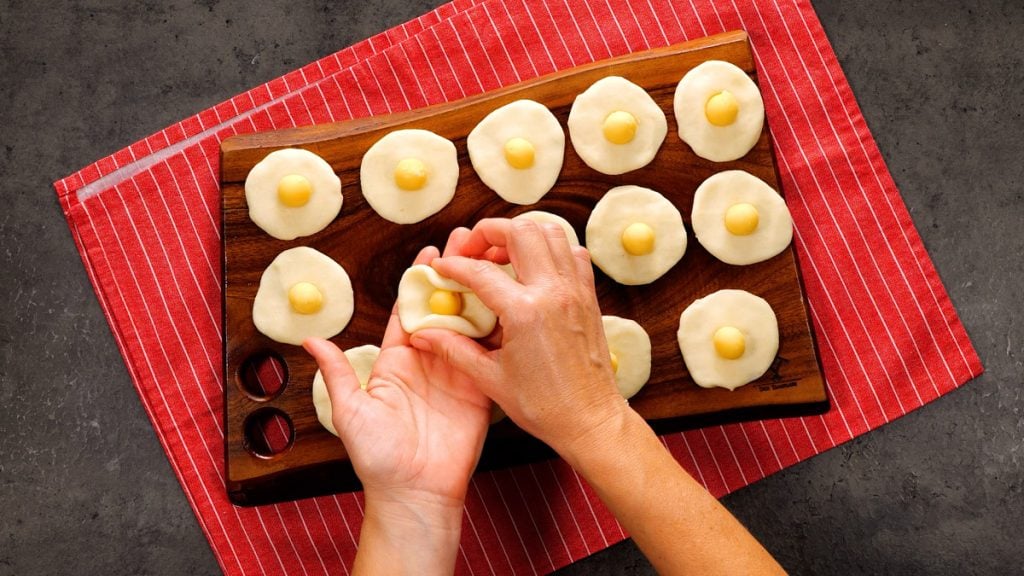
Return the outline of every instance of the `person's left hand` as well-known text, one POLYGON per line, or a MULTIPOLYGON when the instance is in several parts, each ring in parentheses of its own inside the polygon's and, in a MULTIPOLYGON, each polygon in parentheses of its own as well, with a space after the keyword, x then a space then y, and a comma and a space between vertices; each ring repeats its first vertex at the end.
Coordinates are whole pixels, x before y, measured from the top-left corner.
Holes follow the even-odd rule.
MULTIPOLYGON (((407 504, 419 502, 458 508, 460 516, 469 480, 478 460, 489 422, 490 402, 467 377, 430 352, 413 348, 399 321, 397 310, 393 310, 381 346, 381 352, 364 391, 342 351, 326 340, 311 338, 304 341, 304 347, 318 362, 331 400, 334 424, 366 492, 367 499, 407 504)), ((426 264, 439 255, 436 248, 428 247, 420 252, 414 263, 426 264)))

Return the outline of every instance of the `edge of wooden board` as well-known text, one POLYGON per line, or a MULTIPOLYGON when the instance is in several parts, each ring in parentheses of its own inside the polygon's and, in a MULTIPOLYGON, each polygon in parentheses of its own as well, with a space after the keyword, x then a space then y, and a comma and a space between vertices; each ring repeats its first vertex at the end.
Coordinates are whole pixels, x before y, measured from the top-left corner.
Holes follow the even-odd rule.
MULTIPOLYGON (((385 132, 413 125, 437 123, 454 110, 469 108, 476 110, 490 109, 520 98, 520 94, 540 87, 552 93, 567 92, 556 85, 565 77, 591 74, 595 79, 614 74, 615 68, 693 52, 698 61, 709 59, 703 52, 714 47, 729 50, 729 46, 743 45, 742 69, 756 77, 747 33, 738 31, 587 64, 456 101, 405 112, 328 124, 232 136, 221 143, 221 184, 237 191, 251 166, 273 150, 286 147, 304 147, 330 159, 337 157, 329 151, 341 148, 343 142, 354 137, 361 141, 372 140, 385 132)), ((263 476, 233 477, 227 431, 225 430, 225 472, 229 497, 238 505, 253 505, 334 492, 360 489, 348 459, 324 462, 310 466, 270 470, 263 476), (293 486, 297 477, 302 479, 302 487, 293 486)), ((800 403, 773 404, 771 394, 766 395, 763 405, 754 403, 701 414, 649 420, 653 428, 660 433, 750 419, 818 414, 830 409, 827 391, 823 380, 820 389, 800 403)), ((519 452, 533 459, 552 455, 548 449, 531 437, 511 436, 489 433, 488 445, 519 452)), ((820 370, 820 354, 810 317, 799 259, 792 244, 788 249, 796 267, 803 321, 810 336, 819 380, 824 378, 820 370)), ((224 364, 224 422, 229 424, 229 390, 234 380, 228 361, 228 290, 223 290, 224 364)), ((228 280, 226 219, 222 219, 222 277, 226 287, 228 280)), ((778 166, 765 124, 771 167, 778 186, 778 166)), ((351 154, 331 163, 335 170, 352 162, 351 154)), ((488 458, 483 456, 479 470, 494 469, 488 458)), ((729 391, 710 390, 709 394, 728 397, 729 391)), ((576 93, 570 92, 559 98, 571 102, 576 93)), ((222 196, 222 210, 227 210, 222 196)))
MULTIPOLYGON (((244 134, 232 135, 221 142, 221 183, 244 182, 248 170, 236 170, 228 159, 239 158, 240 164, 251 166, 274 150, 289 147, 305 148, 315 151, 338 141, 371 132, 395 130, 407 124, 424 124, 435 118, 449 114, 453 109, 469 107, 482 103, 497 107, 517 99, 520 93, 555 84, 566 77, 595 73, 601 77, 609 75, 608 70, 618 65, 628 65, 659 59, 665 57, 743 42, 749 47, 749 37, 745 31, 730 31, 716 35, 654 49, 637 52, 594 62, 555 72, 506 87, 469 96, 458 100, 435 104, 417 109, 375 116, 357 118, 338 122, 244 134)), ((740 68, 749 73, 754 71, 752 59, 740 68)))

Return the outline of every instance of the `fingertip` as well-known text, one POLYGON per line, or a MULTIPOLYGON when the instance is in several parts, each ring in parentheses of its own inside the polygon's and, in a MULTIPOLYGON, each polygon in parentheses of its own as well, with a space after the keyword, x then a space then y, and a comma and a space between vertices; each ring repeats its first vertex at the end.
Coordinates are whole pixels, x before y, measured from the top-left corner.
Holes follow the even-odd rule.
POLYGON ((457 227, 450 233, 444 249, 441 253, 441 256, 446 256, 457 255, 461 253, 468 237, 471 233, 469 229, 465 227, 457 227))
POLYGON ((444 340, 447 335, 447 331, 436 329, 426 328, 411 335, 410 340, 410 345, 417 350, 434 355, 438 355, 443 346, 444 340))
POLYGON ((429 245, 421 249, 414 260, 414 264, 428 264, 432 259, 439 258, 440 254, 439 250, 435 246, 429 245))
POLYGON ((441 256, 430 260, 429 264, 444 276, 458 280, 452 276, 449 272, 457 273, 464 268, 471 266, 475 263, 482 261, 477 259, 459 255, 451 255, 449 256, 441 256))
POLYGON ((416 332, 410 335, 410 345, 418 350, 428 352, 433 351, 428 337, 426 337, 419 332, 416 332))
POLYGON ((307 352, 315 357, 323 353, 324 347, 331 344, 326 340, 319 337, 307 337, 302 341, 302 346, 307 352))
POLYGON ((350 394, 352 387, 359 388, 359 382, 347 357, 338 347, 329 341, 318 337, 308 337, 302 342, 302 346, 311 354, 324 378, 325 384, 333 406, 344 406, 345 400, 350 394))
POLYGON ((437 257, 430 260, 429 265, 436 270, 444 275, 443 270, 449 266, 449 262, 455 259, 462 258, 461 256, 447 255, 437 257))
POLYGON ((318 338, 314 337, 307 337, 302 341, 301 345, 303 349, 312 354, 317 345, 318 338))

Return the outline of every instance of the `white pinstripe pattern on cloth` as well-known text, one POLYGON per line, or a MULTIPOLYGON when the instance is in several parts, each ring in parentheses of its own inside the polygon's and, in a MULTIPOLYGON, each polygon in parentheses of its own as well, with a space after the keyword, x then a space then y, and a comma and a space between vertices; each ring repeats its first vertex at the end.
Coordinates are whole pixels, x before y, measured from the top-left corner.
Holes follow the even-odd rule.
MULTIPOLYGON (((226 538, 227 532, 220 517, 215 516, 220 528, 220 533, 216 534, 209 530, 209 525, 203 522, 204 528, 211 537, 218 536, 226 541, 232 554, 232 560, 242 568, 230 539, 226 538)), ((114 286, 123 305, 123 309, 127 315, 128 324, 132 327, 132 331, 138 335, 139 331, 121 288, 120 284, 115 283, 114 286)), ((150 374, 154 381, 158 379, 157 373, 149 356, 145 349, 141 349, 145 365, 149 368, 150 374)), ((202 476, 200 467, 196 464, 191 451, 183 451, 191 465, 191 470, 197 478, 201 478, 202 476)), ((211 506, 214 504, 208 488, 206 482, 200 481, 199 483, 206 499, 206 505, 211 506)), ((163 402, 163 408, 169 413, 171 413, 171 409, 166 397, 163 393, 162 387, 158 387, 157 390, 163 402)), ((94 207, 102 208, 112 231, 114 229, 114 225, 109 213, 103 204, 97 203, 94 207)), ((178 436, 178 440, 182 446, 187 445, 183 436, 182 428, 175 426, 174 429, 178 436)), ((106 250, 101 243, 100 249, 103 260, 103 264, 109 266, 110 260, 107 255, 106 250)), ((163 433, 163 429, 158 423, 155 427, 162 442, 168 445, 166 437, 163 433)), ((96 226, 91 213, 87 208, 84 212, 85 217, 91 226, 96 226)), ((221 554, 222 551, 215 546, 214 551, 221 563, 222 567, 226 569, 225 562, 221 554)), ((176 386, 184 402, 186 396, 182 390, 181 384, 173 374, 176 386)), ((152 316, 147 310, 146 314, 154 333, 158 332, 152 316)), ((121 248, 122 258, 120 261, 128 260, 127 253, 118 238, 118 243, 121 248)), ((172 467, 184 477, 187 471, 182 469, 178 463, 172 467)), ((170 362, 164 352, 164 358, 169 368, 170 362)), ((186 490, 191 499, 193 495, 192 491, 186 490)), ((248 540, 248 531, 243 531, 247 538, 248 540)), ((253 546, 254 556, 258 557, 253 546)), ((183 480, 183 484, 188 485, 190 484, 183 480)), ((249 539, 250 546, 252 546, 251 539, 249 539)), ((152 413, 155 419, 156 412, 152 413)), ((116 232, 113 233, 116 240, 116 232)))
MULTIPOLYGON (((206 379, 188 362, 198 394, 178 378, 173 359, 193 357, 203 341, 220 338, 216 321, 208 328, 221 285, 210 252, 217 240, 215 155, 219 138, 241 129, 230 120, 278 97, 284 100, 244 119, 252 130, 354 117, 347 94, 359 92, 367 114, 413 107, 414 93, 401 88, 414 85, 426 103, 439 102, 596 58, 591 44, 604 47, 598 58, 722 30, 733 22, 749 24, 766 94, 784 185, 793 208, 804 215, 795 238, 812 293, 811 318, 822 340, 823 361, 831 381, 834 411, 820 417, 724 426, 665 437, 665 445, 712 491, 719 495, 846 440, 950 390, 980 368, 961 327, 945 313, 934 328, 926 311, 950 307, 922 250, 842 76, 805 5, 795 2, 709 4, 688 1, 690 13, 668 2, 609 0, 572 9, 568 0, 533 3, 485 0, 444 7, 417 20, 421 29, 409 34, 412 23, 316 62, 165 129, 56 184, 84 260, 135 381, 157 383, 172 375, 179 397, 168 399, 160 385, 140 386, 140 394, 221 564, 229 574, 252 568, 261 573, 317 573, 351 561, 356 539, 349 519, 359 520, 363 509, 358 497, 332 497, 348 537, 331 529, 318 500, 275 507, 276 521, 257 510, 225 508, 219 465, 208 446, 219 447, 219 414, 210 403, 222 386, 215 368, 206 379), (89 182, 220 123, 229 123, 219 133, 144 171, 131 183, 140 199, 126 199, 123 186, 80 205, 67 195, 89 182), (882 195, 884 204, 867 202, 870 219, 849 224, 857 208, 844 196, 838 205, 827 205, 826 190, 852 175, 863 201, 882 195), (131 218, 142 218, 153 227, 182 210, 189 222, 169 235, 142 233, 131 218), (872 339, 865 314, 880 316, 892 310, 898 313, 895 325, 883 324, 884 338, 872 339), (427 64, 434 86, 427 89, 407 66, 411 57, 427 64), (928 336, 905 355, 896 345, 922 325, 928 336), (841 265, 866 248, 871 267, 849 271, 841 265), (952 366, 942 347, 954 343, 963 366, 952 366), (137 343, 158 340, 162 364, 137 343), (794 31, 806 33, 814 52, 799 50, 794 31), (933 396, 906 379, 923 372, 933 396), (194 219, 188 207, 198 203, 208 212, 204 223, 194 219), (335 554, 304 554, 327 539, 335 554), (183 416, 193 425, 173 426, 176 436, 167 436, 163 427, 183 416), (141 293, 160 298, 156 309, 138 305, 141 293), (162 198, 150 209, 141 196, 153 188, 162 198), (870 382, 877 376, 889 377, 883 397, 870 382), (260 557, 272 550, 278 568, 265 568, 260 557), (836 253, 826 238, 838 232, 844 249, 836 253), (207 309, 198 320, 190 306, 198 298, 207 309), (810 215, 827 214, 828 234, 810 215), (305 520, 316 514, 325 530, 313 529, 305 520), (896 305, 903 296, 911 297, 914 311, 896 305), (160 327, 173 328, 175 339, 163 340, 160 327), (846 371, 850 357, 857 358, 857 376, 846 371), (898 235, 886 235, 886 222, 897 222, 898 235), (864 408, 861 396, 867 387, 874 402, 864 408), (131 283, 108 285, 118 273, 131 283), (106 224, 91 218, 96 209, 106 215, 106 224), (135 237, 118 234, 129 222, 135 237), (243 534, 247 547, 235 547, 236 536, 243 534), (150 330, 136 322, 142 309, 150 330), (859 346, 867 343, 870 353, 862 360, 859 346), (445 84, 455 84, 460 94, 448 94, 445 84), (442 55, 448 72, 434 67, 442 55), (843 322, 853 311, 853 331, 843 322), (175 285, 166 294, 161 277, 175 285), (858 418, 851 423, 846 414, 852 407, 858 418), (842 115, 827 114, 838 102, 842 115), (869 251, 875 243, 885 249, 879 254, 869 251), (647 11, 656 26, 644 26, 647 11), (678 36, 664 26, 675 21, 678 36), (565 59, 551 52, 560 44, 565 59), (778 452, 786 444, 793 456, 778 452), (515 61, 520 49, 527 61, 515 61), (814 88, 802 95, 797 86, 814 88)), ((530 468, 530 481, 520 485, 521 472, 482 475, 474 481, 466 514, 477 548, 463 547, 459 571, 500 573, 551 569, 609 542, 606 530, 625 536, 577 477, 567 482, 549 462, 550 477, 530 468), (559 532, 553 549, 542 546, 551 529, 559 532), (481 480, 493 481, 493 495, 480 492, 481 480), (511 539, 520 543, 514 559, 504 545, 511 539), (501 501, 502 519, 494 518, 495 495, 501 501), (500 543, 500 556, 484 545, 487 541, 500 543), (548 566, 535 566, 539 546, 548 566), (531 507, 528 502, 535 489, 542 502, 531 507), (569 505, 582 498, 588 510, 569 505)), ((204 348, 206 366, 216 366, 204 348)))
MULTIPOLYGON (((197 185, 197 190, 203 190, 198 178, 196 177, 195 172, 191 167, 191 163, 187 163, 190 173, 197 185)), ((203 155, 202 157, 206 163, 211 174, 211 177, 213 174, 213 168, 209 161, 209 155, 203 155)), ((153 150, 150 144, 151 139, 143 140, 147 149, 153 150)), ((158 133, 167 141, 169 141, 166 130, 158 133)), ((212 228, 215 234, 219 237, 219 230, 214 224, 212 228)), ((215 419, 213 420, 219 431, 219 420, 215 419)), ((134 150, 129 148, 129 151, 134 158, 134 150)), ((206 125, 201 122, 201 126, 206 130, 206 125)), ((120 167, 120 163, 115 162, 115 167, 120 167)), ((211 223, 215 223, 211 215, 210 217, 211 223)), ((215 110, 215 115, 217 115, 219 123, 219 115, 215 110)), ((189 216, 190 218, 190 212, 187 212, 189 216)), ((219 282, 217 282, 218 287, 219 289, 219 282)), ((201 381, 198 377, 197 381, 201 381)), ((208 208, 208 214, 210 213, 208 208)), ((205 399, 207 397, 203 395, 205 399)), ((269 91, 269 86, 267 88, 269 91)), ((156 181, 155 176, 154 179, 156 181)))

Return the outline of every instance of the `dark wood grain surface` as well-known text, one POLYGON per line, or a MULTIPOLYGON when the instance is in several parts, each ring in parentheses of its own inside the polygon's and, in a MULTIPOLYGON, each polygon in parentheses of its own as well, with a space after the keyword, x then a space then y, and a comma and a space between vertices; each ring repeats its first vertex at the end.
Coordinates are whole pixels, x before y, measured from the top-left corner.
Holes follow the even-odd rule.
MULTIPOLYGON (((153 429, 51 187, 51 181, 205 108, 443 4, 439 1, 315 2, 210 0, 32 2, 0 0, 0 76, 19 80, 3 84, 6 105, 0 109, 0 188, 7 204, 0 218, 0 290, 8 295, 0 322, 0 431, 0 502, 5 530, 0 548, 0 574, 34 575, 76 572, 109 576, 219 574, 225 553, 214 554, 196 514, 160 442, 169 431, 153 429)), ((843 70, 831 70, 838 84, 845 76, 925 246, 986 368, 981 377, 896 421, 724 496, 723 502, 787 569, 796 574, 1012 574, 1020 570, 1019 519, 1023 517, 1020 399, 1024 357, 1024 277, 1013 263, 1024 250, 1020 149, 1024 37, 1024 2, 815 0, 796 4, 812 29, 820 17, 831 45, 817 44, 825 57, 833 49, 843 70)), ((629 539, 556 572, 565 576, 648 576, 656 573, 629 539)), ((339 519, 324 528, 348 537, 339 519)), ((289 563, 288 539, 275 543, 289 563)), ((485 540, 489 553, 502 554, 499 544, 485 540)), ((774 3, 756 4, 771 19, 774 3)), ((754 45, 770 58, 770 45, 754 45)), ((804 56, 819 58, 810 46, 804 56)))
MULTIPOLYGON (((715 163, 698 158, 678 137, 672 107, 675 85, 688 70, 710 58, 732 62, 757 79, 746 33, 734 32, 683 44, 634 54, 565 71, 464 100, 399 114, 325 125, 237 136, 224 141, 222 151, 225 335, 225 412, 228 491, 237 503, 257 503, 359 487, 340 442, 318 424, 311 399, 311 385, 316 363, 299 347, 277 343, 256 331, 250 316, 261 273, 279 252, 300 245, 312 246, 341 263, 352 277, 356 311, 349 326, 332 340, 342 348, 380 342, 401 275, 424 245, 443 246, 451 229, 470 225, 485 217, 512 216, 532 209, 548 210, 566 218, 581 236, 594 203, 611 187, 624 184, 642 185, 661 192, 681 210, 688 230, 694 189, 707 177, 722 170, 745 169, 780 190, 768 129, 748 156, 733 162, 715 163), (666 113, 669 134, 654 160, 645 168, 615 177, 601 174, 584 165, 567 141, 564 165, 557 185, 539 203, 525 207, 506 203, 480 181, 471 167, 465 147, 466 134, 492 109, 524 97, 549 106, 564 128, 574 97, 598 79, 611 75, 620 75, 645 88, 666 113), (384 134, 400 128, 427 128, 455 142, 461 170, 455 199, 443 211, 414 225, 398 225, 381 219, 361 197, 358 166, 365 151, 384 134), (271 151, 286 147, 305 147, 326 159, 341 178, 344 204, 338 218, 320 233, 291 241, 274 240, 248 218, 243 182, 250 169, 271 151), (271 457, 255 455, 246 443, 245 423, 255 412, 284 414, 295 432, 290 447, 271 457), (270 352, 286 365, 286 386, 268 397, 253 394, 240 385, 240 368, 249 357, 270 352)), ((597 270, 597 290, 603 313, 636 319, 651 336, 653 363, 650 381, 630 403, 662 433, 709 422, 823 411, 827 402, 793 247, 767 262, 741 267, 726 265, 708 254, 690 234, 686 255, 672 270, 649 286, 622 287, 597 270), (776 361, 764 377, 735 391, 698 388, 688 376, 675 338, 680 313, 694 300, 722 288, 746 289, 768 300, 779 319, 781 347, 776 361)), ((506 420, 493 428, 480 464, 484 467, 507 466, 550 454, 506 420)))

